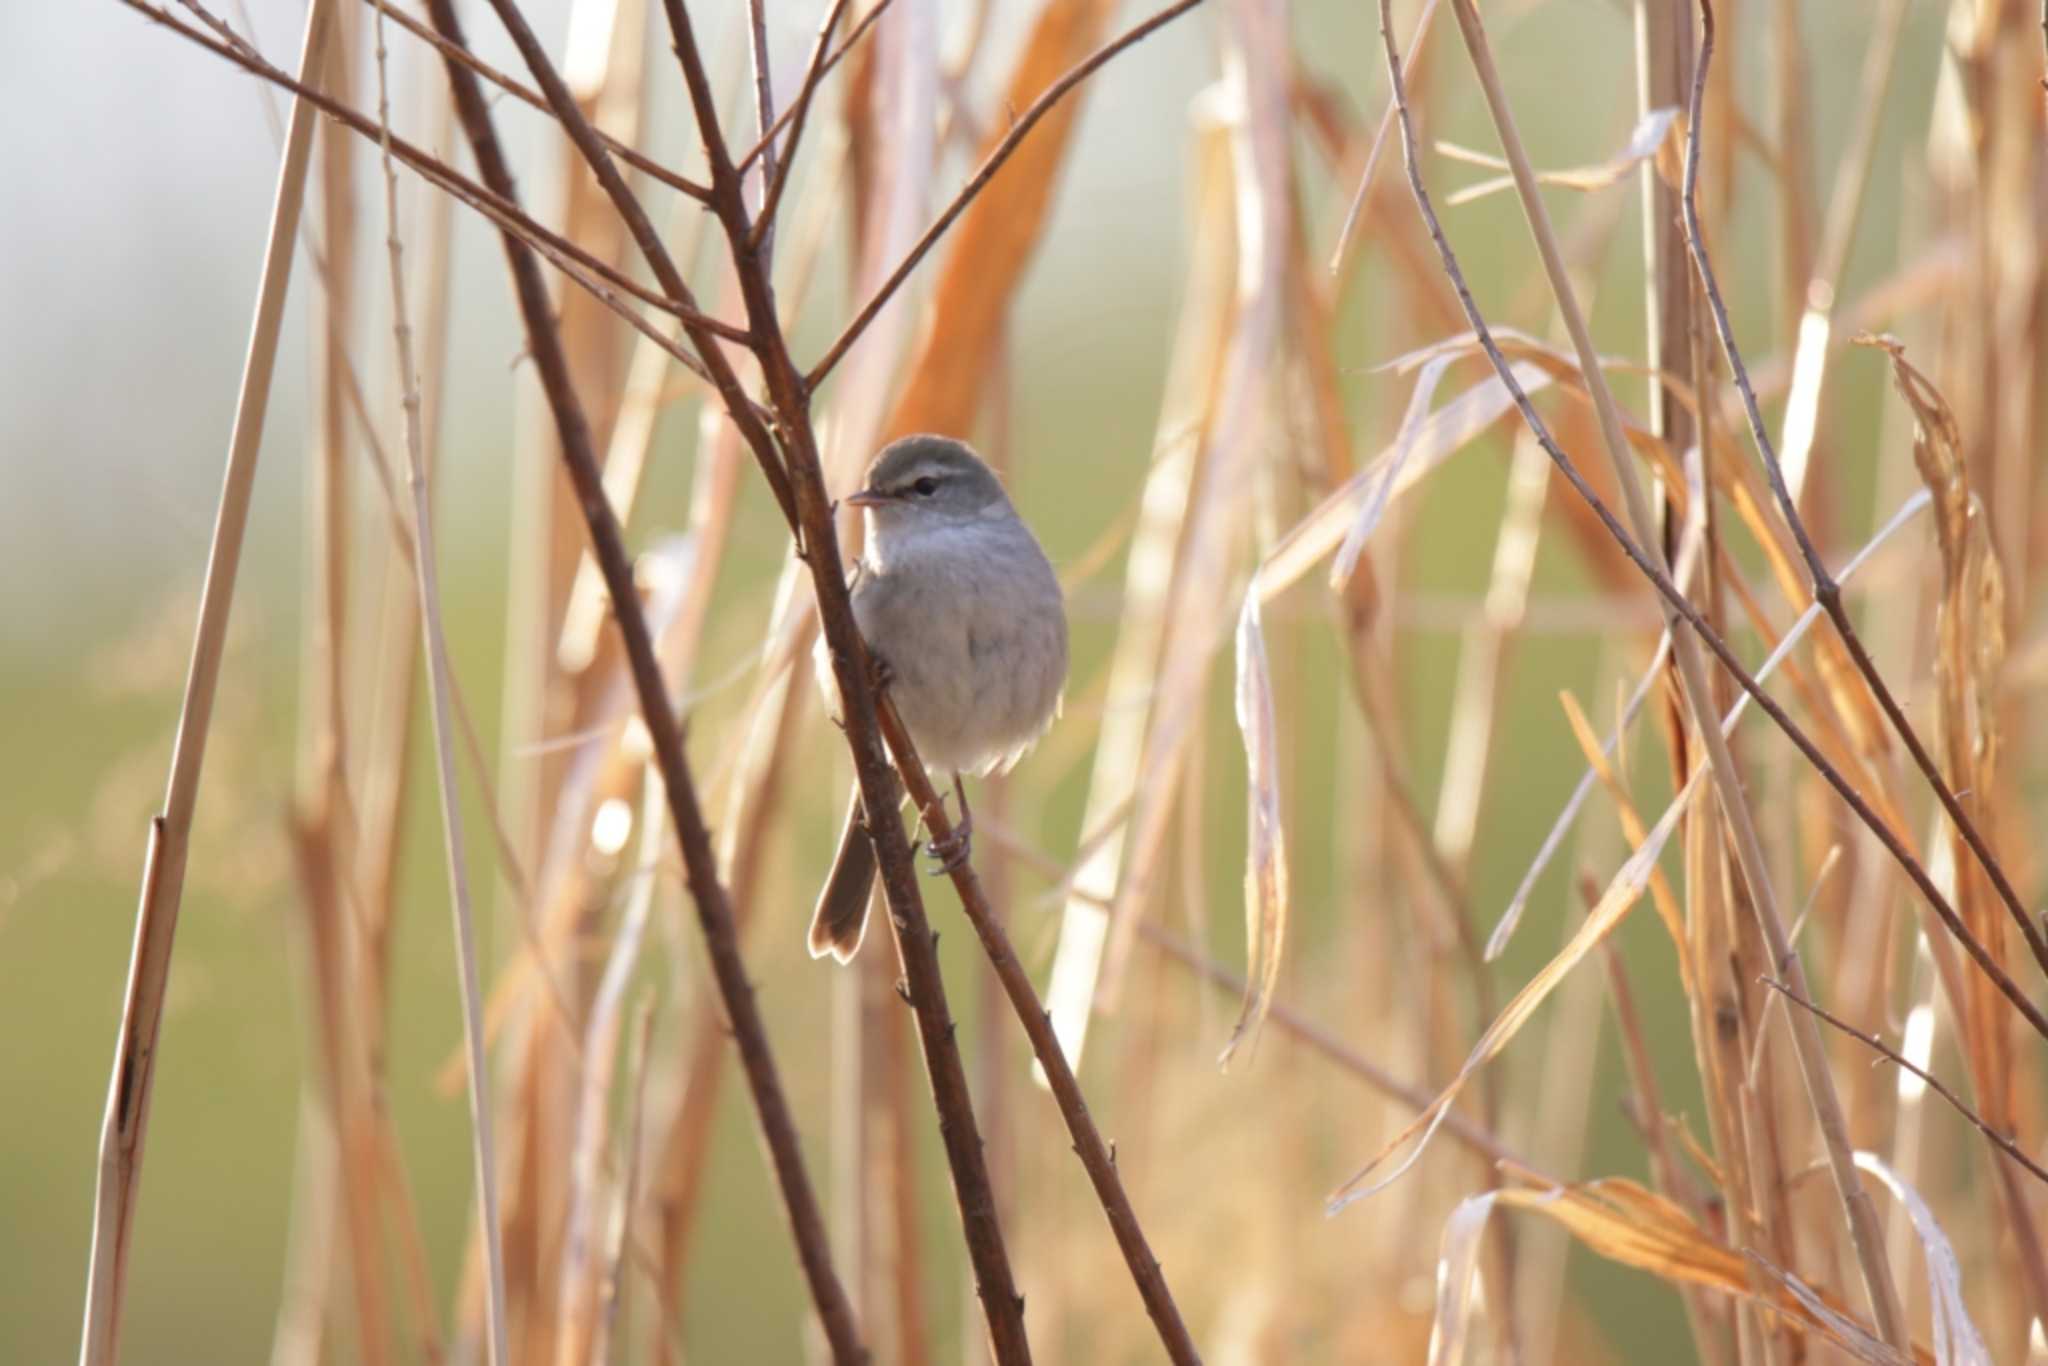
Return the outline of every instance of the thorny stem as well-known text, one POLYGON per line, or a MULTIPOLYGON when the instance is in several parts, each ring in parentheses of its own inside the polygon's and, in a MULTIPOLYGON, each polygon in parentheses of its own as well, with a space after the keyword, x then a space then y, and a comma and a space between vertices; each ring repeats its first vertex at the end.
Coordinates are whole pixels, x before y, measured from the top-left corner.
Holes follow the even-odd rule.
MULTIPOLYGON (((1018 959, 969 859, 963 856, 950 872, 966 913, 1032 1046, 1129 1269, 1170 1360, 1185 1366, 1200 1359, 1125 1191, 1110 1150, 1099 1133, 1048 1014, 1018 959)), ((944 805, 892 703, 885 698, 880 710, 881 726, 905 785, 934 843, 942 847, 955 836, 944 805)))
MULTIPOLYGON (((754 1101, 755 1109, 814 1303, 837 1362, 866 1361, 850 1301, 833 1269, 823 1217, 803 1164, 796 1130, 770 1051, 767 1032, 741 957, 733 918, 685 757, 680 726, 667 694, 619 526, 603 489, 586 420, 574 392, 547 290, 533 255, 522 240, 507 232, 504 243, 533 359, 554 416, 561 450, 610 597, 684 859, 688 884, 713 971, 754 1101)), ((507 200, 517 195, 475 74, 451 60, 447 69, 464 128, 485 181, 507 200)), ((428 0, 433 24, 453 45, 464 46, 452 0, 428 0)), ((733 412, 744 430, 750 407, 733 412)))
POLYGON ((2048 939, 2026 910, 2000 864, 1916 732, 1859 637, 1846 610, 1840 587, 1816 548, 1792 498, 1735 339, 1701 231, 1696 204, 1699 141, 1698 132, 1705 82, 1715 45, 1715 19, 1711 0, 1699 0, 1703 36, 1693 81, 1682 211, 1688 242, 1732 376, 1743 401, 1749 429, 1782 516, 1791 531, 1812 579, 1814 597, 1829 617, 1878 704, 1990 880, 2043 972, 2048 974, 2048 939))
MULTIPOLYGON (((842 703, 843 719, 866 811, 895 812, 895 782, 878 731, 867 657, 852 612, 809 413, 809 388, 791 360, 777 314, 772 285, 753 241, 738 174, 731 160, 691 21, 682 0, 663 2, 711 173, 714 207, 729 243, 735 272, 757 340, 757 354, 777 420, 785 469, 793 487, 798 553, 809 569, 842 703)), ((886 817, 869 821, 909 1001, 913 1008, 963 1232, 995 1359, 1004 1366, 1031 1360, 1021 1297, 1017 1294, 936 952, 936 938, 925 915, 910 846, 899 821, 886 817)), ((756 450, 765 467, 775 452, 756 450)))
MULTIPOLYGON (((762 198, 748 242, 757 254, 764 274, 772 272, 774 222, 770 192, 779 178, 775 144, 772 78, 766 32, 765 0, 748 0, 749 40, 757 118, 761 141, 762 198)), ((786 173, 787 160, 794 160, 794 135, 783 168, 786 173)), ((836 7, 828 13, 827 30, 839 11, 836 7)), ((827 33, 821 33, 817 50, 821 55, 827 33)))
MULTIPOLYGON (((1388 0, 1381 0, 1381 29, 1402 126, 1404 156, 1413 193, 1461 303, 1494 368, 1539 442, 1629 556, 1652 580, 1671 607, 1666 613, 1687 701, 1701 735, 1758 922, 1778 971, 1803 982, 1803 966, 1788 942, 1774 900, 1747 801, 1713 712, 1704 670, 1692 641, 1676 629, 1676 617, 1683 616, 1703 640, 1721 638, 1671 581, 1656 549, 1646 553, 1597 498, 1543 423, 1495 343, 1463 279, 1421 179, 1419 157, 1392 30, 1388 0)), ((1542 203, 1496 75, 1480 18, 1470 0, 1453 0, 1461 31, 1485 93, 1563 316, 1597 402, 1603 436, 1627 499, 1631 518, 1646 540, 1655 528, 1624 443, 1583 322, 1556 255, 1542 203)), ((1794 1030, 1795 1047, 1880 1335, 1895 1345, 1908 1339, 1873 1205, 1855 1173, 1843 1117, 1816 1028, 1809 1019, 1806 1031, 1794 1030)), ((1761 690, 1751 678, 1746 684, 1764 705, 1761 690)))

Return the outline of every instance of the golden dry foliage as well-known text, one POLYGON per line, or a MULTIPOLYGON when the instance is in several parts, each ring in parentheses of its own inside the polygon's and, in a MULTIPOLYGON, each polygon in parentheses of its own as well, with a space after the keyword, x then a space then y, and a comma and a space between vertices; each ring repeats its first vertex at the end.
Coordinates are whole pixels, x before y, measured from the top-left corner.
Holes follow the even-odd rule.
MULTIPOLYGON (((225 825, 255 830, 263 890, 285 882, 266 830, 287 829, 310 1070, 274 1361, 481 1361, 502 1336, 506 1366, 735 1359, 739 1343, 881 1361, 1051 1360, 1824 1363, 2025 1361, 2048 1313, 2043 1191, 1972 1124, 2037 1153, 2043 1140, 2041 683, 2048 675, 2043 59, 2039 14, 2010 0, 1721 7, 1709 72, 1699 7, 1665 0, 1603 10, 1449 2, 1386 7, 1222 0, 1160 4, 571 0, 561 71, 509 0, 464 21, 512 32, 517 72, 468 54, 452 8, 315 3, 301 70, 201 3, 123 2, 294 100, 258 333, 272 349, 322 113, 299 782, 280 820, 240 728, 223 724, 207 807, 192 810, 234 571, 210 577, 168 815, 156 822, 104 1155, 86 1360, 111 1362, 186 840, 195 889, 219 890, 225 825), (808 962, 798 945, 852 740, 861 777, 887 784, 859 723, 818 725, 812 659, 857 668, 830 505, 883 440, 923 430, 978 437, 1061 562, 1076 644, 1065 718, 1014 777, 976 788, 972 934, 941 883, 900 875, 854 972, 808 962), (397 1001, 396 942, 456 891, 403 873, 421 648, 441 649, 424 497, 463 498, 443 395, 463 356, 515 353, 508 565, 465 575, 465 615, 507 626, 497 677, 432 675, 449 794, 497 876, 481 1070, 449 1054, 434 1098, 392 1063, 391 1021, 431 1010, 446 1049, 454 991, 397 1001), (498 1228, 416 1181, 416 1113, 468 1080, 497 1128, 498 1228), (1171 268, 1071 247, 1053 218, 1062 183, 1139 155, 1168 159, 1174 194, 1117 200, 1171 268), (505 234, 525 332, 482 337, 447 276, 452 212, 505 234), (1165 349, 1048 399, 1042 374, 1109 365, 1073 299, 1129 290, 1165 349), (385 223, 348 191, 373 148, 433 212, 392 210, 392 278, 367 267, 385 223), (545 121, 542 175, 485 156, 495 91, 545 121), (1954 1111, 1793 1000, 1800 966, 1813 1001, 1953 1086, 1954 1111), (1090 118, 1090 87, 1118 80, 1163 93, 1145 130, 1090 118), (369 336, 369 287, 420 309, 416 332, 369 336), (1044 1018, 1079 1078, 1052 1100, 1025 1079, 1059 1064, 1044 1018), (468 715, 494 689, 495 754, 468 715), (1674 207, 1696 172, 1697 242, 1674 207), (1397 49, 1411 121, 1389 99, 1397 49)), ((128 758, 101 774, 93 823, 133 827, 144 777, 128 758)), ((246 515, 256 436, 241 433, 222 525, 246 515)), ((104 666, 175 674, 152 637, 104 666)), ((242 416, 260 421, 270 355, 256 356, 242 416)))

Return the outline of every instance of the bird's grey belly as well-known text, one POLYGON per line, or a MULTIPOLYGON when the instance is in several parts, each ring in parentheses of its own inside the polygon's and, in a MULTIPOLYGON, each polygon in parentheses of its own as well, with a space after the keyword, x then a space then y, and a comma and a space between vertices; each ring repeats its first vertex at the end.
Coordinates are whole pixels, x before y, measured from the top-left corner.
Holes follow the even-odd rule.
POLYGON ((1055 709, 1066 668, 1065 626, 1058 585, 1041 556, 1020 576, 997 577, 976 560, 955 561, 945 575, 898 571, 865 578, 854 598, 855 615, 867 640, 889 663, 895 702, 926 763, 936 769, 976 773, 1008 763, 1042 732, 1055 709))

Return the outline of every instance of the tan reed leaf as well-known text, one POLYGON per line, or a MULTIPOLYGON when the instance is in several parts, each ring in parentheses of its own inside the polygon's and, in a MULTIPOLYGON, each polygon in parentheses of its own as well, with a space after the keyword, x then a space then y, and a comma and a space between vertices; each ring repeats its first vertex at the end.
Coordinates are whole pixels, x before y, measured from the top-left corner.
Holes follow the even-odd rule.
MULTIPOLYGON (((931 316, 907 372, 912 378, 883 429, 886 439, 922 431, 969 436, 998 353, 1010 304, 1049 219, 1053 197, 1084 97, 1065 100, 1046 115, 1039 128, 1013 155, 1003 175, 992 180, 955 227, 938 278, 931 316)), ((1050 0, 1039 13, 1007 82, 1001 108, 1022 110, 1099 45, 1117 6, 1104 0, 1050 0)), ((991 154, 1009 131, 1006 121, 993 120, 979 156, 991 154)))
MULTIPOLYGON (((1469 1296, 1482 1236, 1495 1209, 1512 1209, 1538 1214, 1563 1228, 1588 1249, 1613 1262, 1641 1270, 1676 1286, 1692 1285, 1758 1303, 1786 1321, 1845 1350, 1858 1360, 1894 1366, 1909 1359, 1885 1345, 1836 1304, 1762 1259, 1736 1251, 1704 1231, 1682 1207, 1628 1178, 1604 1178, 1568 1186, 1520 1187, 1482 1193, 1463 1200, 1445 1222, 1438 1265, 1436 1311, 1429 1358, 1430 1366, 1452 1366, 1462 1360, 1474 1307, 1469 1296), (1749 1266, 1759 1263, 1779 1293, 1764 1297, 1750 1285, 1749 1266)), ((1930 1354, 1915 1345, 1913 1361, 1932 1361, 1930 1354)))

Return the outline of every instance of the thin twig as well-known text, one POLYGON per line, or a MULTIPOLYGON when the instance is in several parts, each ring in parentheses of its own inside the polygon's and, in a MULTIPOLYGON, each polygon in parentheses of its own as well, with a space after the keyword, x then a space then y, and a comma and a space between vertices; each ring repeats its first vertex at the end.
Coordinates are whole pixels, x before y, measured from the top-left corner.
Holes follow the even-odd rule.
POLYGON ((2048 1184, 2048 1170, 2034 1160, 2008 1136, 1995 1130, 1935 1075, 1904 1056, 1874 1034, 1862 1030, 1797 992, 1785 982, 1766 975, 1757 980, 1794 1004, 1818 1017, 1846 1035, 1856 1039, 1923 1081, 1940 1095, 1961 1116, 1984 1135, 1986 1139, 2023 1167, 2038 1180, 2048 1184))
MULTIPOLYGON (((1099 1134, 1047 1012, 1011 946, 1002 924, 986 897, 970 859, 962 857, 950 872, 966 913, 1029 1040, 1130 1271, 1169 1358, 1176 1363, 1198 1363, 1199 1356, 1127 1196, 1112 1153, 1099 1134)), ((943 845, 954 836, 943 803, 892 703, 885 698, 881 711, 882 726, 902 778, 934 842, 943 845)))
MULTIPOLYGON (((81 1336, 80 1366, 109 1366, 114 1361, 165 996, 200 780, 220 674, 303 201, 315 121, 313 104, 302 98, 292 104, 249 345, 247 350, 163 811, 152 818, 122 1012, 98 1149, 92 1240, 81 1336)), ((326 56, 332 6, 329 0, 311 0, 299 59, 302 80, 315 81, 326 56)))
POLYGON ((977 170, 804 377, 806 389, 815 391, 893 296, 924 257, 1011 156, 1036 124, 1075 87, 1115 56, 1198 5, 1203 0, 1178 0, 1097 49, 1050 85, 1014 123, 1002 141, 986 156, 977 170))
MULTIPOLYGON (((802 1160, 800 1145, 738 944, 733 919, 683 750, 681 729, 668 697, 617 520, 604 494, 586 419, 574 392, 547 290, 531 250, 516 236, 505 232, 503 241, 535 365, 556 423, 561 451, 605 581, 676 830, 707 953, 750 1087, 755 1110, 814 1302, 837 1361, 866 1360, 850 1303, 832 1265, 823 1217, 802 1160)), ((485 182, 508 199, 514 198, 511 176, 475 74, 452 61, 447 68, 461 119, 485 182)), ((434 26, 453 44, 464 46, 452 0, 429 0, 434 26)), ((733 412, 736 423, 752 417, 750 406, 733 412)))
POLYGON ((1839 585, 1815 547, 1791 495, 1737 345, 1699 225, 1696 201, 1700 116, 1706 79, 1715 46, 1715 21, 1711 0, 1699 0, 1702 22, 1702 40, 1692 91, 1683 203, 1687 238, 1724 353, 1743 403, 1749 429, 1779 509, 1796 542, 1812 579, 1814 598, 1829 616, 1858 670, 1935 795, 1990 880, 2043 972, 2048 974, 2048 937, 2027 911, 2002 868, 1880 674, 1849 618, 1839 585))
POLYGON ((401 387, 407 480, 412 496, 416 578, 427 656, 427 674, 468 1066, 468 1093, 473 1135, 473 1160, 486 1271, 485 1300, 490 1364, 504 1366, 510 1362, 506 1328, 504 1258, 499 1226, 491 1102, 472 907, 450 711, 451 670, 441 608, 430 494, 425 467, 420 393, 406 304, 398 214, 397 175, 391 149, 384 17, 388 6, 378 0, 376 32, 380 146, 385 188, 386 231, 396 356, 401 387))
MULTIPOLYGON (((1540 194, 1496 74, 1480 17, 1470 0, 1454 0, 1454 11, 1489 105, 1541 256, 1597 408, 1603 440, 1625 495, 1636 536, 1630 537, 1588 486, 1527 399, 1474 303, 1422 184, 1417 147, 1394 41, 1388 0, 1381 0, 1382 34, 1400 108, 1404 151, 1411 187, 1462 304, 1497 373, 1550 456, 1636 564, 1649 574, 1672 609, 1666 611, 1688 706, 1699 730, 1759 925, 1778 970, 1803 981, 1803 967, 1786 941, 1746 796, 1717 722, 1703 666, 1692 638, 1676 630, 1676 617, 1684 616, 1703 639, 1721 639, 1671 582, 1653 537, 1654 525, 1620 428, 1618 415, 1561 263, 1540 194)), ((1906 1331, 1872 1202, 1856 1178, 1844 1120, 1816 1028, 1794 1034, 1803 1078, 1824 1142, 1875 1318, 1887 1342, 1903 1341, 1906 1331)))
MULTIPOLYGON (((552 112, 542 95, 463 48, 455 47, 425 23, 400 9, 388 8, 389 17, 419 39, 431 45, 447 59, 459 62, 493 84, 535 109, 552 112)), ((630 165, 665 185, 697 201, 707 201, 709 192, 707 188, 671 170, 622 141, 600 130, 598 136, 608 149, 630 165)), ((381 0, 362 0, 366 4, 380 6, 381 0)))
MULTIPOLYGON (((493 221, 503 231, 514 232, 580 285, 659 342, 701 378, 710 379, 696 355, 666 339, 608 292, 614 289, 720 336, 745 344, 750 340, 746 331, 697 312, 641 285, 527 215, 518 207, 400 136, 391 136, 392 152, 412 169, 493 221)), ((119 0, 123 4, 318 108, 321 112, 371 141, 380 138, 375 122, 318 89, 183 22, 144 0, 119 0)))
MULTIPOLYGON (((893 0, 879 0, 862 18, 843 42, 830 53, 816 73, 819 79, 830 72, 866 34, 889 7, 893 0)), ((797 117, 803 103, 801 99, 782 112, 768 130, 768 134, 755 143, 753 147, 736 161, 735 170, 743 175, 762 156, 770 139, 778 136, 793 117, 797 117)), ((793 155, 800 129, 785 146, 785 161, 793 155)))
MULTIPOLYGON (((755 449, 764 471, 784 470, 794 489, 793 531, 810 575, 842 705, 843 721, 867 812, 895 813, 899 793, 879 731, 868 656, 854 620, 809 410, 810 388, 792 360, 778 317, 772 283, 751 243, 751 227, 689 14, 681 0, 663 2, 711 172, 714 206, 728 241, 735 274, 759 342, 757 350, 787 460, 784 466, 774 450, 755 449)), ((912 1006, 969 1258, 995 1358, 1005 1365, 1030 1361, 1030 1350, 964 1069, 907 836, 896 818, 869 820, 894 937, 904 972, 904 995, 912 1006)))
MULTIPOLYGON (((749 41, 758 128, 760 133, 762 195, 750 240, 764 271, 772 270, 773 242, 773 221, 770 193, 780 179, 775 143, 772 79, 766 32, 765 0, 747 0, 749 41)), ((820 33, 817 52, 822 53, 830 25, 837 18, 838 9, 837 5, 828 15, 826 31, 820 33)))
POLYGON ((763 84, 760 97, 763 121, 767 126, 759 145, 763 158, 763 174, 767 182, 753 230, 753 244, 761 253, 765 269, 772 260, 772 232, 779 204, 788 181, 814 94, 829 64, 825 59, 828 43, 850 0, 835 0, 821 24, 803 85, 793 106, 794 121, 779 164, 775 157, 773 143, 781 122, 768 120, 771 107, 765 83, 765 49, 756 54, 763 84))
MULTIPOLYGON (((661 287, 675 303, 695 314, 695 299, 649 217, 616 168, 602 142, 513 0, 490 1, 548 100, 562 126, 613 203, 661 287)), ((794 523, 795 511, 787 474, 768 430, 713 334, 684 318, 684 326, 731 417, 752 448, 787 519, 794 523)), ((746 344, 758 347, 760 338, 746 336, 746 344)))

